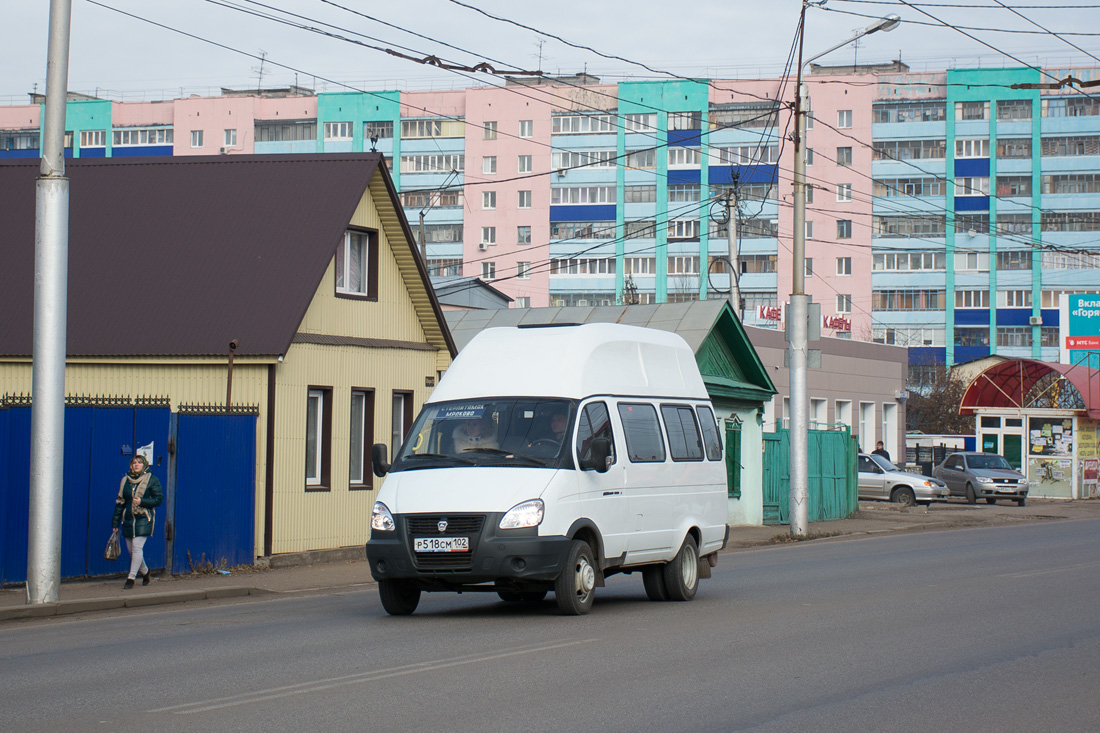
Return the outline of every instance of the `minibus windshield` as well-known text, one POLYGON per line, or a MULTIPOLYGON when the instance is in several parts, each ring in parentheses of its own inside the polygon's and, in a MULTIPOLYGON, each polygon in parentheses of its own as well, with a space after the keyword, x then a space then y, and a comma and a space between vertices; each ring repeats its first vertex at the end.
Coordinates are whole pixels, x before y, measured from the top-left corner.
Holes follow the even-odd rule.
POLYGON ((541 468, 566 468, 574 466, 570 446, 577 401, 558 398, 526 397, 502 397, 427 404, 423 409, 389 470, 396 471, 461 466, 523 466, 541 468))

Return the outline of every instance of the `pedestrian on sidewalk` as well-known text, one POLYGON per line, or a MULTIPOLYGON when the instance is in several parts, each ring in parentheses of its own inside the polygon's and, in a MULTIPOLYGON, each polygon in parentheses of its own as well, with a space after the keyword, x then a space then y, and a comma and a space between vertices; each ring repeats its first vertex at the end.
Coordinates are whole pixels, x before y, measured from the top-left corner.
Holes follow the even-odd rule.
POLYGON ((885 450, 883 441, 879 440, 876 444, 876 449, 871 453, 874 455, 878 455, 883 457, 888 462, 892 462, 889 452, 885 450))
POLYGON ((123 476, 116 501, 112 524, 113 529, 121 529, 131 556, 131 563, 128 577, 123 589, 133 588, 138 575, 142 575, 142 585, 150 584, 149 569, 144 560, 143 547, 155 529, 155 509, 164 501, 160 481, 151 473, 147 459, 142 454, 136 454, 131 461, 129 473, 123 476))

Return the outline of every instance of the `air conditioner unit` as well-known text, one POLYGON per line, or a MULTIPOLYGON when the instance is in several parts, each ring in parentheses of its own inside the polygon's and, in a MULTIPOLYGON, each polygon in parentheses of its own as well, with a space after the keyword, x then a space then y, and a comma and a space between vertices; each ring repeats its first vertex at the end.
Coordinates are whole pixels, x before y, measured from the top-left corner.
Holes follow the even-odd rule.
POLYGON ((229 152, 229 148, 224 146, 219 149, 220 154, 224 155, 228 153, 229 152))
POLYGON ((1029 325, 1034 326, 1041 326, 1043 322, 1042 316, 1031 316, 1029 319, 1029 325))
POLYGON ((478 244, 478 249, 481 251, 486 251, 488 247, 488 243, 482 242, 478 244))

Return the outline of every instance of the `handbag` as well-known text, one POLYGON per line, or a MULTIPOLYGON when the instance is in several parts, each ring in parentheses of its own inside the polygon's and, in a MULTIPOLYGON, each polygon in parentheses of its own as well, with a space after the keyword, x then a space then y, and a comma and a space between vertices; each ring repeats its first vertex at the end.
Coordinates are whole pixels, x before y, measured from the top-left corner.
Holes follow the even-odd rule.
POLYGON ((120 555, 119 529, 114 529, 111 534, 104 552, 104 558, 109 561, 113 561, 118 559, 120 555))

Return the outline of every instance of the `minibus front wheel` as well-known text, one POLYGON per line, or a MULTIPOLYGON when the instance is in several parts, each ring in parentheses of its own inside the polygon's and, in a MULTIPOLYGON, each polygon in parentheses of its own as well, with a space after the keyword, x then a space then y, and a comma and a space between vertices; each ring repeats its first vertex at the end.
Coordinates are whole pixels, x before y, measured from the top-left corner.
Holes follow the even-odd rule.
POLYGON ((560 612, 565 615, 582 615, 588 613, 593 604, 596 581, 596 570, 593 552, 588 544, 581 540, 574 540, 571 545, 562 571, 554 585, 555 599, 560 612))

